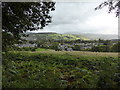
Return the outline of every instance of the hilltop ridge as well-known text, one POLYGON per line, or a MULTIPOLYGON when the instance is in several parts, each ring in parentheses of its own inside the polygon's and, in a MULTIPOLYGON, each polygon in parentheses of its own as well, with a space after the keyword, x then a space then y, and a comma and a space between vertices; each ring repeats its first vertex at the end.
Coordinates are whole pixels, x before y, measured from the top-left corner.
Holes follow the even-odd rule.
POLYGON ((68 40, 66 41, 71 40, 75 40, 79 39, 84 40, 88 40, 90 39, 81 35, 67 34, 62 34, 51 32, 43 32, 41 33, 28 33, 29 36, 25 38, 28 40, 33 40, 37 39, 35 40, 40 39, 38 40, 42 39, 46 39, 59 40, 68 40))

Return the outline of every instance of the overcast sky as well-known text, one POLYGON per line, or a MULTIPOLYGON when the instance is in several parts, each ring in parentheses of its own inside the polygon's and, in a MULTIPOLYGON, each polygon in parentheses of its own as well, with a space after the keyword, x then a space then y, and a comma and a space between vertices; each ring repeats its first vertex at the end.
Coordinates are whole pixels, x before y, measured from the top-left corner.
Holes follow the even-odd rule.
MULTIPOLYGON (((110 14, 108 14, 108 9, 107 7, 97 11, 96 11, 93 9, 101 3, 101 0, 94 0, 93 2, 86 1, 76 2, 57 2, 55 7, 57 7, 54 9, 56 10, 51 13, 52 19, 52 23, 45 27, 42 31, 45 32, 51 32, 51 31, 59 33, 74 32, 84 33, 88 33, 105 34, 118 34, 118 18, 116 18, 114 12, 113 12, 110 14)), ((41 32, 41 30, 39 30, 35 32, 41 32)), ((103 1, 105 0, 102 0, 103 1)))

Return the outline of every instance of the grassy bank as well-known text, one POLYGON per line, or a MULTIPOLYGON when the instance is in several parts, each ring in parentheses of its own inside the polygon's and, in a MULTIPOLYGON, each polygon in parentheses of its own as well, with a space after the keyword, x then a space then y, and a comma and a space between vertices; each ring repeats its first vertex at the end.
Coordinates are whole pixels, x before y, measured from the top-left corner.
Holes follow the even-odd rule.
POLYGON ((3 54, 3 87, 16 88, 114 88, 119 87, 119 84, 118 79, 119 81, 118 73, 119 75, 118 68, 118 61, 119 61, 116 53, 101 53, 81 52, 65 52, 59 51, 61 52, 51 51, 38 51, 34 52, 26 51, 28 52, 23 51, 25 52, 9 52, 5 54, 3 54))

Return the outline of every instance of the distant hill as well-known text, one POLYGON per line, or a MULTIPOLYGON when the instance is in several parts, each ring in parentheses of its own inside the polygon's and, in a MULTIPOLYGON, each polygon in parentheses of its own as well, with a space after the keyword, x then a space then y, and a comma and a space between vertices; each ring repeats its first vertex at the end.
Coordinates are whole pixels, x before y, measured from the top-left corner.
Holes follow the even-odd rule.
POLYGON ((59 40, 69 40, 67 41, 71 40, 75 40, 79 39, 84 40, 89 40, 89 38, 87 38, 82 35, 66 34, 62 34, 47 32, 49 33, 46 32, 44 33, 26 33, 30 35, 27 37, 25 37, 25 39, 30 40, 38 40, 42 39, 42 40, 46 39, 59 40))
POLYGON ((95 40, 101 38, 99 39, 109 40, 114 39, 118 39, 118 35, 106 34, 98 34, 86 33, 72 32, 68 32, 64 34, 70 34, 81 35, 88 38, 92 40, 95 40))
POLYGON ((93 40, 97 39, 101 38, 99 39, 109 40, 114 39, 118 39, 118 35, 106 34, 82 34, 85 36, 93 40))
POLYGON ((57 40, 69 40, 67 41, 71 40, 75 40, 79 39, 84 40, 98 40, 99 38, 102 39, 107 40, 111 40, 118 39, 118 35, 104 34, 99 34, 85 33, 70 32, 62 34, 57 33, 53 32, 43 32, 39 33, 26 33, 30 35, 27 37, 25 37, 25 39, 30 40, 42 40, 40 39, 44 40, 48 39, 57 40))

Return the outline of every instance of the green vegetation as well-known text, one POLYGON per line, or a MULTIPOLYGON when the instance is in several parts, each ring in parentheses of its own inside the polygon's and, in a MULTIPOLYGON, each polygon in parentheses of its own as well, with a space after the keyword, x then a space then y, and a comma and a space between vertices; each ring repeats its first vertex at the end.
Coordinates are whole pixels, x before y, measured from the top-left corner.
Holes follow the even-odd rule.
POLYGON ((118 42, 111 47, 111 51, 114 52, 120 52, 120 41, 118 42))
POLYGON ((35 47, 20 47, 22 48, 16 47, 15 46, 11 48, 6 49, 9 51, 35 51, 39 48, 35 47))
MULTIPOLYGON (((10 51, 12 52, 3 53, 3 88, 120 88, 120 74, 118 71, 118 64, 119 58, 108 53, 108 56, 104 55, 104 52, 100 57, 98 52, 98 55, 93 57, 91 51, 89 55, 89 52, 64 52, 60 51, 61 52, 55 51, 43 51, 40 53, 41 52, 19 51, 10 51), (81 55, 81 53, 85 54, 83 55, 81 55)), ((92 53, 95 55, 96 55, 96 53, 92 53)))
POLYGON ((49 33, 29 33, 29 37, 22 37, 26 39, 27 39, 29 43, 38 45, 35 47, 40 48, 50 49, 57 50, 65 50, 65 48, 72 48, 72 50, 77 51, 85 51, 100 52, 118 52, 120 51, 119 48, 120 43, 119 39, 105 40, 99 38, 98 40, 90 40, 87 38, 81 35, 73 34, 65 34, 49 33))
POLYGON ((48 51, 50 49, 38 48, 34 51, 48 51))
POLYGON ((50 12, 55 10, 55 2, 51 2, 53 1, 49 2, 39 2, 41 3, 35 2, 3 2, 1 3, 2 7, 2 44, 3 42, 2 47, 2 49, 3 51, 7 51, 7 48, 11 47, 14 43, 19 43, 19 42, 21 39, 22 41, 21 36, 25 36, 24 32, 29 31, 27 30, 33 31, 38 29, 42 29, 50 23, 52 22, 52 18, 50 14, 49 14, 50 12), (35 25, 37 26, 34 26, 35 25))
POLYGON ((50 33, 46 34, 48 33, 41 34, 43 33, 31 33, 30 32, 29 37, 27 37, 28 40, 32 39, 30 40, 34 39, 41 40, 41 39, 45 39, 46 41, 46 39, 55 40, 64 40, 68 41, 80 39, 83 40, 90 40, 88 38, 80 35, 68 34, 64 34, 50 33))
POLYGON ((104 42, 104 45, 100 45, 92 47, 93 48, 89 51, 102 52, 120 52, 120 41, 115 42, 117 43, 111 45, 107 43, 112 43, 110 42, 106 43, 106 45, 104 42))

